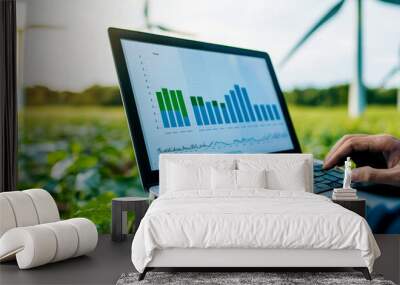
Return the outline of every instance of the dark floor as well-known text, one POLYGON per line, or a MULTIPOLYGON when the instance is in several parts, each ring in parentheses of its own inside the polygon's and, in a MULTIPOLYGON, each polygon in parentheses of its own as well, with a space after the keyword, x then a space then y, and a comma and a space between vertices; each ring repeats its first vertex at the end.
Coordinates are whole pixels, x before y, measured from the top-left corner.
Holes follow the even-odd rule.
POLYGON ((19 284, 115 284, 122 273, 135 271, 131 262, 130 255, 130 250, 132 237, 123 242, 117 243, 111 241, 110 235, 101 235, 96 250, 87 256, 83 256, 27 270, 19 270, 16 261, 0 264, 0 285, 19 284))
MULTIPOLYGON (((122 273, 134 271, 130 256, 131 243, 133 236, 130 236, 126 241, 118 243, 111 241, 110 235, 101 235, 96 250, 87 256, 83 256, 76 258, 42 266, 37 268, 26 270, 19 270, 16 262, 4 263, 0 264, 0 285, 31 284, 115 284, 122 273)), ((383 255, 376 261, 374 273, 383 274, 386 279, 394 281, 397 285, 400 280, 400 236, 377 235, 375 236, 383 255)), ((313 269, 309 269, 305 271, 313 271, 313 269)))

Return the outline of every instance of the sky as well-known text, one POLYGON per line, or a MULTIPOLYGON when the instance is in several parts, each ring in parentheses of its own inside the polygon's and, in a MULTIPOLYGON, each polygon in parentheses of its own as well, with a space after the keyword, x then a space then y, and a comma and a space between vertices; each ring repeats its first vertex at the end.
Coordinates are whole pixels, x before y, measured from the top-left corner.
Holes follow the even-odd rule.
MULTIPOLYGON (((260 50, 268 52, 275 66, 279 82, 284 90, 313 86, 321 87, 348 82, 353 78, 355 61, 355 27, 356 19, 355 0, 348 0, 340 12, 308 41, 283 68, 278 68, 278 63, 295 43, 324 12, 337 2, 337 0, 284 0, 278 1, 268 0, 231 1, 225 0, 150 0, 150 16, 152 21, 189 33, 193 39, 260 50)), ((53 89, 62 90, 80 91, 94 84, 109 85, 117 85, 117 79, 106 29, 110 26, 138 30, 144 30, 143 0, 17 0, 18 27, 23 30, 24 47, 19 54, 23 61, 23 81, 25 86, 45 85, 53 89)), ((364 78, 367 85, 372 87, 380 85, 384 77, 396 64, 400 64, 400 6, 391 5, 375 0, 364 0, 364 51, 365 65, 364 78)), ((392 87, 400 86, 400 73, 387 84, 392 87)))

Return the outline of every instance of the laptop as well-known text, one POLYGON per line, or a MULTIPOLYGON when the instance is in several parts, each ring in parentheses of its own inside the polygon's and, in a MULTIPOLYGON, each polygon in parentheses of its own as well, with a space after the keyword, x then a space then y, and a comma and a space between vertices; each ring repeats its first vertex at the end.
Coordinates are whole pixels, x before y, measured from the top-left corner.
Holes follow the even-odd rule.
MULTIPOLYGON (((282 93, 277 80, 269 55, 265 52, 220 45, 114 28, 109 28, 109 35, 123 101, 141 179, 144 189, 157 195, 159 179, 159 155, 166 152, 195 153, 301 153, 301 149, 282 93)), ((325 171, 320 161, 314 161, 314 193, 324 193, 342 185, 343 171, 337 168, 325 171)))

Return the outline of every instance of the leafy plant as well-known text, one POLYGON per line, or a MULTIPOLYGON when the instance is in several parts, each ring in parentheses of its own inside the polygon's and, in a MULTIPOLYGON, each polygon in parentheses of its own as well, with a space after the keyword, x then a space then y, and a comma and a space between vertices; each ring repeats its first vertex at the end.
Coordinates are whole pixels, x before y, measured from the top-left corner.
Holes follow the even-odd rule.
POLYGON ((106 192, 99 195, 97 197, 90 200, 82 206, 77 209, 70 217, 83 217, 89 219, 95 223, 99 232, 105 233, 110 231, 111 211, 111 204, 112 198, 116 197, 115 193, 110 192, 106 192))
MULTIPOLYGON (((54 197, 63 218, 83 216, 89 218, 97 224, 100 233, 106 233, 110 231, 111 208, 111 198, 121 196, 145 196, 140 181, 124 113, 122 107, 88 107, 48 106, 36 107, 27 108, 20 118, 19 171, 19 190, 36 187, 48 190, 54 197)), ((348 133, 389 133, 400 137, 400 112, 397 112, 394 106, 370 106, 360 119, 348 119, 345 107, 310 107, 290 105, 289 108, 303 151, 311 153, 318 158, 323 158, 332 145, 342 136, 348 133)), ((129 215, 131 224, 133 217, 129 215)))
POLYGON ((122 108, 103 108, 89 107, 81 108, 79 112, 73 107, 35 107, 27 108, 20 119, 19 176, 19 189, 25 189, 35 187, 44 188, 52 194, 56 201, 61 214, 65 218, 73 217, 78 213, 89 216, 98 224, 100 232, 109 232, 110 212, 107 201, 113 197, 135 195, 146 195, 143 191, 138 176, 138 172, 122 108), (98 209, 93 205, 98 204, 98 209))

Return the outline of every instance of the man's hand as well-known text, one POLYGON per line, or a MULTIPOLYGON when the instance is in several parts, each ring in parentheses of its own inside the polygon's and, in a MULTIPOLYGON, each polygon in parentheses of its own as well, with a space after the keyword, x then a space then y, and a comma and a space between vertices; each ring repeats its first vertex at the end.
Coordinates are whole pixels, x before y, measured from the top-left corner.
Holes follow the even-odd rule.
MULTIPOLYGON (((369 166, 358 167, 352 171, 352 180, 362 182, 372 182, 388 184, 400 186, 400 140, 390 135, 346 135, 337 142, 327 155, 324 162, 324 168, 328 169, 340 163, 348 156, 362 160, 362 163, 369 166), (372 157, 379 153, 382 155, 385 161, 386 168, 372 168, 373 162, 372 157), (370 158, 370 164, 367 163, 370 158)), ((357 164, 357 159, 354 160, 357 164)))

